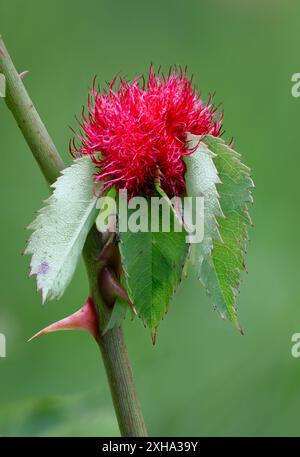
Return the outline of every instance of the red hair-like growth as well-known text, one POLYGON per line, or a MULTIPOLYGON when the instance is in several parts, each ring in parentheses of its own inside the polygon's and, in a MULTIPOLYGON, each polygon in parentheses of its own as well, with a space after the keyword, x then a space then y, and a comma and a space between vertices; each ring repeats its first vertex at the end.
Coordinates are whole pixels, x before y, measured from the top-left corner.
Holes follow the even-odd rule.
POLYGON ((83 111, 80 125, 82 130, 78 137, 81 143, 77 147, 73 141, 72 155, 90 155, 96 164, 98 171, 95 182, 103 181, 105 190, 114 185, 118 188, 126 188, 130 196, 152 194, 155 180, 159 174, 161 187, 170 197, 183 195, 185 191, 185 167, 182 156, 190 153, 186 140, 187 133, 198 135, 209 134, 219 137, 222 126, 222 117, 212 105, 211 98, 207 104, 203 102, 192 85, 192 79, 187 78, 186 70, 171 69, 167 77, 159 71, 155 73, 151 66, 147 81, 142 77, 137 77, 131 82, 121 76, 118 83, 116 77, 103 92, 93 86, 88 101, 88 116, 83 111))

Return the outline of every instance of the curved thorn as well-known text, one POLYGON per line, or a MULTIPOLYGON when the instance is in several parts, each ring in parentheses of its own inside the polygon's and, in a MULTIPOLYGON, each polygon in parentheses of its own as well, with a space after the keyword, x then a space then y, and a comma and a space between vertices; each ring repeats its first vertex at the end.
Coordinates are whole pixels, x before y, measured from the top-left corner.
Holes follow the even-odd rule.
POLYGON ((89 297, 86 302, 80 310, 71 315, 48 326, 37 333, 28 340, 28 342, 41 336, 45 334, 50 333, 55 331, 66 330, 83 330, 87 331, 93 335, 97 339, 99 332, 98 318, 96 310, 93 303, 92 299, 89 297))
POLYGON ((99 279, 100 285, 100 289, 102 293, 104 300, 107 302, 108 306, 113 306, 116 297, 119 297, 128 303, 133 313, 137 316, 137 313, 133 303, 131 301, 126 291, 122 286, 117 278, 114 270, 109 266, 105 266, 101 271, 99 279))
POLYGON ((22 80, 27 73, 28 75, 29 71, 27 70, 23 71, 19 74, 20 79, 22 80))

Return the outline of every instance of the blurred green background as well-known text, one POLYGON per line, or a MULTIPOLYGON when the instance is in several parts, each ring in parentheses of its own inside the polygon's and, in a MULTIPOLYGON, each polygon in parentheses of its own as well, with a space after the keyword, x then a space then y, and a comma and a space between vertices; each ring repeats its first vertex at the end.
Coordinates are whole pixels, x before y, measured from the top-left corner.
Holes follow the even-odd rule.
MULTIPOLYGON (((158 436, 219 435, 300 435, 300 360, 291 356, 291 335, 300 331, 299 263, 299 215, 298 210, 300 151, 300 100, 291 96, 291 75, 300 71, 299 34, 300 3, 292 0, 188 0, 160 1, 48 0, 0 0, 0 31, 19 71, 30 70, 24 82, 65 160, 70 160, 68 154, 69 126, 76 126, 74 115, 79 114, 87 96, 87 89, 96 74, 102 84, 120 70, 131 78, 136 73, 146 72, 151 62, 166 69, 173 64, 187 65, 204 97, 216 90, 216 101, 224 103, 226 138, 234 136, 236 148, 253 171, 256 188, 252 215, 254 223, 247 261, 249 274, 244 280, 239 301, 239 316, 246 334, 242 338, 229 323, 220 320, 199 284, 190 279, 183 282, 166 320, 160 325, 156 347, 152 347, 149 335, 139 321, 125 323, 125 331, 139 393, 150 435, 158 436)), ((40 328, 79 308, 87 294, 86 274, 81 264, 71 285, 61 300, 42 306, 40 296, 35 294, 35 282, 27 278, 29 259, 20 256, 28 234, 24 229, 48 194, 48 189, 11 115, 0 99, 1 203, 0 250, 1 254, 0 332, 7 337, 7 358, 0 358, 0 435, 119 435, 99 350, 87 334, 78 332, 50 335, 27 345, 26 340, 40 328)))

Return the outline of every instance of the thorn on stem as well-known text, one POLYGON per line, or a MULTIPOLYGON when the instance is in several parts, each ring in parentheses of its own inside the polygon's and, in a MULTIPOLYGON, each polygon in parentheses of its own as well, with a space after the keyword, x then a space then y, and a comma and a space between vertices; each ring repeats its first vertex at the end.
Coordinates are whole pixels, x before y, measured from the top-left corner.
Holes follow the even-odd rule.
POLYGON ((109 266, 105 266, 101 271, 99 277, 99 288, 102 296, 107 306, 112 307, 114 304, 116 298, 119 297, 128 303, 132 311, 135 315, 137 314, 136 310, 127 293, 120 283, 117 277, 113 268, 109 266))
POLYGON ((24 71, 19 74, 20 79, 22 80, 27 73, 28 75, 29 71, 27 70, 24 71))
POLYGON ((65 330, 84 330, 89 332, 96 339, 98 338, 99 334, 98 316, 95 307, 91 298, 89 297, 86 302, 81 309, 69 316, 52 324, 38 332, 28 340, 28 342, 45 334, 56 331, 65 330))

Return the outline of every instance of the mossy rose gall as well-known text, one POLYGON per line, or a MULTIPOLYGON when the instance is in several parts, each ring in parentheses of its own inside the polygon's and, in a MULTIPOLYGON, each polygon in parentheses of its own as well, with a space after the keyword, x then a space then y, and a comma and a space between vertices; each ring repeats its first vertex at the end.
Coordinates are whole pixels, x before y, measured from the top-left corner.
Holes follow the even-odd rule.
POLYGON ((82 112, 81 132, 78 136, 80 143, 77 147, 74 143, 70 151, 75 155, 90 155, 96 164, 98 170, 96 181, 104 181, 103 191, 114 185, 118 188, 126 188, 130 196, 153 193, 154 181, 159 170, 161 187, 170 196, 182 196, 185 192, 185 165, 182 157, 190 153, 187 141, 187 133, 198 135, 208 134, 219 137, 221 131, 222 117, 209 99, 207 104, 200 98, 192 84, 192 79, 188 79, 186 70, 171 69, 166 77, 159 70, 156 74, 151 66, 147 80, 143 76, 137 77, 131 82, 124 78, 114 79, 102 93, 93 86, 88 101, 88 115, 82 112))

